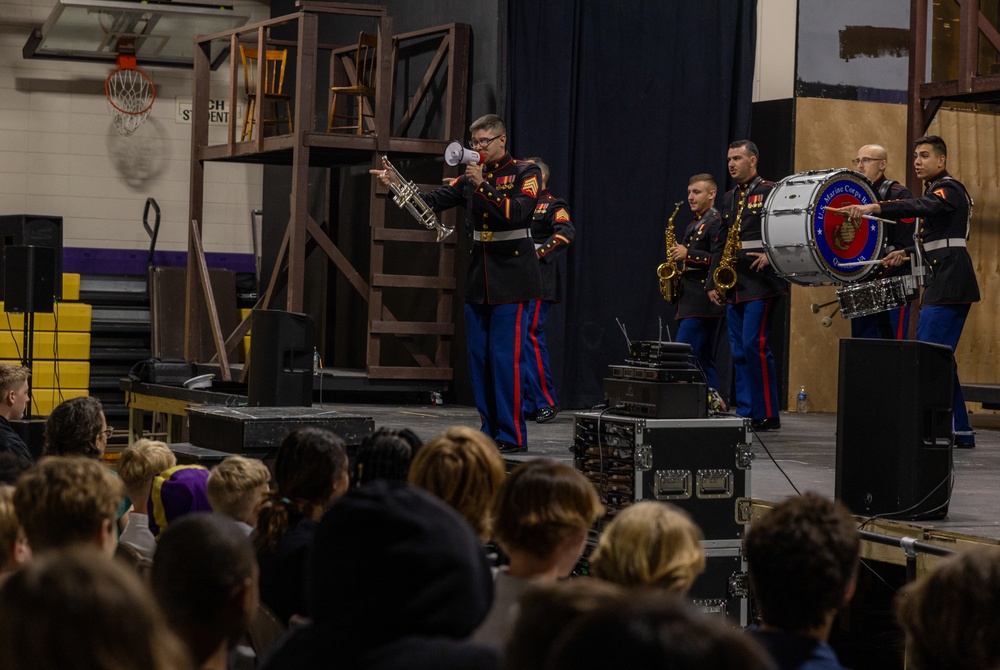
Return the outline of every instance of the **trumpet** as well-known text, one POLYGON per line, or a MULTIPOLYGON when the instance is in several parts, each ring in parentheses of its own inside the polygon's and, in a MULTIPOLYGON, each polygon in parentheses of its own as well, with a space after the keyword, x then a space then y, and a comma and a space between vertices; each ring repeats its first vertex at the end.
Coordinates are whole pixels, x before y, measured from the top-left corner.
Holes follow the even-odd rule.
POLYGON ((737 274, 735 268, 738 253, 742 248, 740 237, 742 218, 745 202, 741 197, 734 222, 729 229, 722 255, 718 266, 713 273, 713 280, 715 288, 720 297, 724 300, 726 292, 734 287, 737 281, 737 274))
POLYGON ((399 181, 390 180, 389 188, 393 195, 393 202, 402 209, 408 211, 416 220, 429 229, 437 231, 437 241, 441 242, 453 232, 454 228, 445 226, 440 222, 434 212, 423 200, 420 196, 420 191, 414 182, 405 179, 400 173, 389 161, 387 157, 383 155, 382 162, 385 168, 391 171, 399 181))
POLYGON ((660 291, 665 301, 672 303, 677 299, 677 284, 680 274, 676 262, 672 256, 672 248, 678 244, 673 226, 674 219, 684 201, 675 203, 675 209, 669 218, 665 231, 666 261, 658 266, 657 271, 660 291))

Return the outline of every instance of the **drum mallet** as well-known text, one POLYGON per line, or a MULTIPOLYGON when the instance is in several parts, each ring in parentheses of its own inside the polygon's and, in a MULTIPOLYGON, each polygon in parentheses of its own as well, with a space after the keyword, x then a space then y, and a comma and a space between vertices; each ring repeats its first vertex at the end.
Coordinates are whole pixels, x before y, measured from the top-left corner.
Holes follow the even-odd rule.
POLYGON ((820 310, 830 305, 834 304, 838 302, 837 300, 833 300, 822 304, 813 303, 810 308, 813 314, 818 314, 820 310))
MULTIPOLYGON (((897 221, 884 218, 877 217, 873 215, 864 215, 860 218, 878 221, 887 224, 894 224, 898 223, 897 221)), ((824 210, 829 211, 836 214, 840 214, 846 216, 846 214, 842 208, 826 206, 825 205, 824 210)))

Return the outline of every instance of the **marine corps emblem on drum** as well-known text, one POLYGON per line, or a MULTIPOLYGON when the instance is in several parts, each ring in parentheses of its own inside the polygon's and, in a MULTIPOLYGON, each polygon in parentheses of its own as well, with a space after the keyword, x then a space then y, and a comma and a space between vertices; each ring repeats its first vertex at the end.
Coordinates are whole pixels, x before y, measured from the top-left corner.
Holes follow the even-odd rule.
POLYGON ((873 270, 875 266, 857 263, 881 258, 883 239, 882 222, 866 219, 860 224, 851 224, 843 215, 827 210, 854 204, 868 204, 878 201, 867 180, 849 169, 806 172, 792 175, 778 182, 765 203, 762 230, 763 245, 768 258, 778 275, 798 284, 807 286, 849 283, 861 280, 873 270))

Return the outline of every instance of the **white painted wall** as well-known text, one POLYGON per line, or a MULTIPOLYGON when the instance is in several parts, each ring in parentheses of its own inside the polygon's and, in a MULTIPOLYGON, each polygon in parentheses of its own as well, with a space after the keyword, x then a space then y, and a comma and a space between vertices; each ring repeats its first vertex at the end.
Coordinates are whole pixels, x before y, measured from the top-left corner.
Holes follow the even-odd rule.
MULTIPOLYGON (((63 216, 65 247, 145 249, 149 242, 141 222, 146 197, 155 197, 163 213, 157 248, 163 250, 186 250, 189 186, 191 125, 175 122, 176 98, 192 98, 192 71, 138 66, 152 76, 158 96, 148 119, 132 136, 120 136, 113 126, 104 91, 104 80, 113 68, 102 64, 22 58, 21 50, 33 27, 42 26, 55 0, 1 0, 0 5, 0 214, 29 214, 63 216)), ((261 207, 262 168, 258 165, 216 164, 207 164, 204 231, 205 251, 251 253, 252 249, 249 222, 249 210, 261 207)), ((249 0, 228 0, 253 21, 270 18, 267 2, 249 0)), ((225 97, 228 84, 228 65, 213 73, 212 96, 225 97)), ((212 127, 212 141, 224 142, 225 128, 212 127)))
POLYGON ((797 0, 758 0, 758 26, 753 94, 753 102, 790 98, 794 97, 796 57, 796 40, 797 0))

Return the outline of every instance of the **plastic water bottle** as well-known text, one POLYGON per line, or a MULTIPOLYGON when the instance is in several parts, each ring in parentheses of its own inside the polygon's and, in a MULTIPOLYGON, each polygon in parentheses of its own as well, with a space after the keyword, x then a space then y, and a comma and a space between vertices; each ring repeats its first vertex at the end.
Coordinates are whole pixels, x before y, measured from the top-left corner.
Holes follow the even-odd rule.
POLYGON ((808 410, 808 397, 806 391, 805 386, 802 386, 797 396, 796 409, 797 413, 806 413, 808 410))

